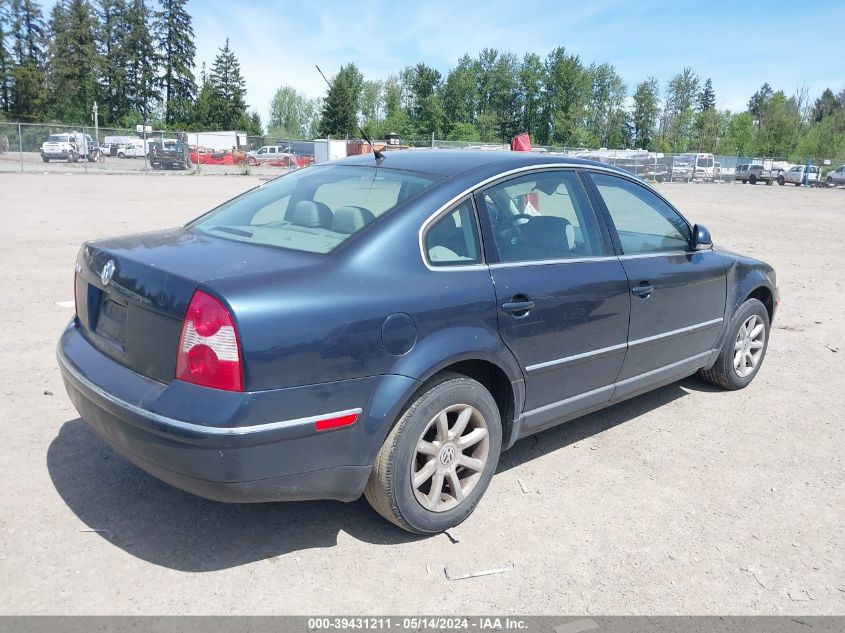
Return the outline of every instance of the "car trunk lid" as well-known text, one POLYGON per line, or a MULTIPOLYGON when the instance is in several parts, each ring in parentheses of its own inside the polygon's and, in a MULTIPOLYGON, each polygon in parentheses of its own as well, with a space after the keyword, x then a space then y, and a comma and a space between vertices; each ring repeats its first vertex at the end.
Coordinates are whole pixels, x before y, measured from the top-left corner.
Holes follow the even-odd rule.
POLYGON ((240 275, 301 267, 319 260, 319 256, 259 246, 210 237, 198 231, 180 228, 166 231, 139 234, 87 243, 82 249, 77 264, 76 295, 79 326, 84 336, 105 355, 143 375, 167 384, 175 377, 176 356, 184 315, 195 290, 203 283, 216 279, 240 275))

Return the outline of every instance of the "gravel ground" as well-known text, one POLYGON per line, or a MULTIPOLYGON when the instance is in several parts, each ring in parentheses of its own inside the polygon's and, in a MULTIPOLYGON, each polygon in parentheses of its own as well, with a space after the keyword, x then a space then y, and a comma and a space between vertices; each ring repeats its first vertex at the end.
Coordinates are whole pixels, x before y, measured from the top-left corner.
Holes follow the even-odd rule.
POLYGON ((5 307, 0 372, 3 437, 0 460, 0 614, 279 614, 340 613, 845 614, 845 470, 842 459, 845 435, 841 401, 845 391, 845 296, 835 244, 845 243, 845 191, 733 185, 665 185, 662 189, 688 216, 709 226, 717 243, 767 260, 777 268, 783 302, 773 328, 767 361, 753 385, 740 392, 721 392, 691 378, 522 441, 503 456, 498 472, 475 514, 451 534, 419 539, 392 527, 362 501, 231 506, 202 500, 161 483, 124 461, 90 432, 65 395, 53 354, 58 335, 71 315, 73 260, 83 239, 176 225, 258 182, 254 177, 73 176, 0 174, 0 208, 10 230, 0 245, 0 291, 5 307), (450 582, 449 575, 501 568, 509 572, 450 582))

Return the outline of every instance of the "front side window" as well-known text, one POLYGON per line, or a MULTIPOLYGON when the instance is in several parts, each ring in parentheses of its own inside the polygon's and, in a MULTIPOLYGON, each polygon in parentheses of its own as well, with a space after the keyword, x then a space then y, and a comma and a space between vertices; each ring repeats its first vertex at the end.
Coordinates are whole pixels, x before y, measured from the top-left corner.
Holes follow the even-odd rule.
POLYGON ((433 266, 457 266, 481 263, 480 244, 472 201, 468 198, 435 222, 425 234, 425 249, 429 262, 433 266))
POLYGON ((484 199, 500 261, 505 262, 570 259, 604 255, 595 217, 577 173, 562 170, 539 172, 515 178, 491 187, 484 192, 484 199))
POLYGON ((658 253, 668 251, 683 251, 689 248, 691 232, 685 220, 664 201, 646 188, 624 178, 594 172, 591 176, 607 208, 617 232, 624 254, 658 253))
POLYGON ((215 237, 261 245, 315 253, 329 253, 348 238, 433 185, 437 181, 431 176, 374 167, 326 165, 293 172, 263 185, 224 204, 187 225, 215 237))

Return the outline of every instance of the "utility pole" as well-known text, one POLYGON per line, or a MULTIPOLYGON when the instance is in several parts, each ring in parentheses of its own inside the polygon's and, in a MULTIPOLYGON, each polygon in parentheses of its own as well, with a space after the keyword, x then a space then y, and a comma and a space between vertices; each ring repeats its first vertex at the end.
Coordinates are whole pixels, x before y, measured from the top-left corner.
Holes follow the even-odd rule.
POLYGON ((20 121, 18 124, 18 132, 19 150, 20 164, 21 172, 24 173, 24 166, 22 146, 22 127, 20 121))

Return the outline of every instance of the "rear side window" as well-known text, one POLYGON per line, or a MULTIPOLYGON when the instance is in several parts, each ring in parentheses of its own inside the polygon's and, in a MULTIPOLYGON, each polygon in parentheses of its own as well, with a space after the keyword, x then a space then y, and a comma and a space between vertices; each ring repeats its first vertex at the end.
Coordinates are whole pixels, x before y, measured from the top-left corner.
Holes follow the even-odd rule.
POLYGON ((476 219, 471 200, 468 198, 461 202, 452 210, 436 221, 433 225, 425 234, 425 248, 429 263, 433 266, 455 266, 475 264, 481 262, 481 252, 476 219))
POLYGON ((691 232, 685 220, 664 201, 646 188, 623 178, 594 172, 591 176, 609 212, 625 254, 638 254, 688 250, 691 232))
POLYGON ((187 225, 219 238, 315 253, 328 253, 350 237, 381 217, 427 189, 436 182, 433 177, 382 168, 326 165, 293 172, 252 190, 226 203, 187 225))

